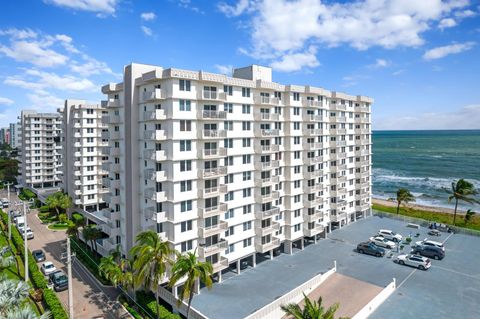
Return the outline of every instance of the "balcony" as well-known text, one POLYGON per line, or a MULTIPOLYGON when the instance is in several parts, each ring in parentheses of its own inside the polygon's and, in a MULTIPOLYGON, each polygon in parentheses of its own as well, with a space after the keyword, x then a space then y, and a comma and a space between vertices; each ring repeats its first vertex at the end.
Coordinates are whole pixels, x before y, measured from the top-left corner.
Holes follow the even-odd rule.
POLYGON ((356 121, 357 123, 368 124, 370 123, 370 119, 365 117, 359 117, 361 118, 356 118, 356 121))
POLYGON ((369 134, 371 133, 369 129, 355 129, 355 134, 359 135, 364 134, 369 134))
POLYGON ((332 222, 340 222, 342 220, 347 218, 347 213, 345 212, 343 213, 331 214, 330 217, 332 222))
POLYGON ((143 113, 143 117, 144 121, 153 121, 166 120, 166 116, 165 111, 164 109, 156 109, 152 111, 148 111, 143 113))
POLYGON ((257 194, 255 197, 257 203, 265 203, 270 202, 281 197, 278 195, 280 195, 278 191, 272 191, 271 193, 265 194, 257 194))
POLYGON ((308 229, 308 224, 304 224, 303 230, 306 237, 312 237, 317 235, 323 232, 324 231, 324 227, 321 225, 317 223, 315 223, 315 227, 311 229, 308 229))
POLYGON ((225 130, 219 130, 205 129, 203 130, 202 131, 202 137, 205 138, 213 138, 211 139, 225 138, 227 135, 227 131, 225 130))
POLYGON ((259 225, 257 226, 256 224, 255 229, 255 234, 260 237, 262 237, 272 233, 279 230, 280 228, 280 227, 279 223, 272 221, 269 226, 262 227, 259 225))
POLYGON ((304 207, 309 208, 316 208, 317 206, 322 204, 324 198, 316 196, 313 200, 308 200, 306 197, 303 201, 303 203, 304 207))
POLYGON ((224 101, 226 98, 226 94, 227 93, 223 92, 212 91, 203 90, 199 92, 198 96, 198 100, 220 101, 224 101))
POLYGON ((111 193, 106 193, 104 197, 105 202, 111 205, 115 205, 120 204, 120 197, 119 195, 115 195, 111 193))
POLYGON ((258 219, 265 219, 273 216, 280 213, 280 211, 279 207, 273 207, 270 209, 265 211, 261 211, 255 212, 255 218, 258 219))
POLYGON ((221 256, 219 261, 216 263, 212 264, 213 268, 213 273, 216 273, 221 271, 229 267, 229 263, 228 259, 222 256, 221 256))
POLYGON ((303 143, 303 148, 306 150, 318 150, 323 148, 323 143, 319 142, 314 142, 316 143, 303 143))
POLYGON ((201 198, 205 198, 219 196, 226 193, 227 191, 227 186, 225 185, 217 185, 219 186, 215 186, 207 188, 199 188, 198 191, 198 197, 201 198))
POLYGON ((324 161, 323 156, 316 156, 314 157, 305 157, 304 160, 304 164, 307 165, 312 165, 323 162, 324 161))
POLYGON ((336 110, 345 111, 347 108, 348 107, 344 104, 335 104, 335 108, 336 110))
POLYGON ((105 108, 116 108, 121 107, 121 104, 119 99, 107 99, 109 100, 101 101, 101 106, 105 108))
POLYGON ((118 235, 120 235, 120 228, 112 227, 110 227, 114 225, 105 224, 102 224, 101 227, 102 232, 103 232, 108 235, 108 236, 113 238, 114 237, 118 235))
POLYGON ((200 110, 201 118, 204 119, 226 119, 227 115, 227 112, 223 111, 209 110, 200 110))
POLYGON ((317 101, 309 99, 303 99, 302 101, 302 105, 305 107, 321 107, 322 105, 322 101, 317 101))
POLYGON ((220 220, 218 224, 207 226, 204 225, 204 222, 200 221, 199 220, 198 231, 198 236, 204 238, 211 236, 215 234, 219 234, 223 232, 228 228, 228 224, 226 221, 220 220))
POLYGON ((273 144, 264 145, 256 143, 254 145, 254 149, 256 153, 269 153, 278 152, 279 150, 279 145, 273 144))
POLYGON ((199 157, 202 159, 212 159, 221 157, 225 157, 227 154, 227 150, 226 148, 218 147, 220 148, 210 149, 199 149, 199 157))
POLYGON ((224 240, 223 240, 219 242, 211 245, 210 246, 200 245, 198 248, 199 257, 201 258, 205 258, 207 257, 223 251, 228 247, 228 242, 224 240))
POLYGON ((368 145, 371 144, 369 139, 361 139, 360 142, 360 144, 364 145, 368 145))
POLYGON ((279 101, 280 102, 278 98, 266 96, 256 95, 258 96, 254 96, 254 102, 255 104, 266 105, 279 105, 279 101))
POLYGON ((356 150, 355 152, 355 156, 366 156, 370 155, 370 150, 365 149, 363 150, 356 150))
POLYGON ((279 119, 279 114, 275 113, 259 112, 255 112, 254 115, 254 119, 257 121, 278 121, 279 119))
POLYGON ((202 178, 209 178, 220 177, 226 175, 227 171, 227 169, 225 166, 221 166, 219 167, 203 169, 199 170, 199 177, 202 178))
POLYGON ((323 120, 323 117, 321 115, 309 114, 304 114, 303 117, 303 121, 306 122, 319 122, 323 120))
POLYGON ((157 161, 166 161, 167 159, 166 154, 164 150, 144 150, 144 158, 150 160, 157 161))
POLYGON ((221 203, 216 206, 210 207, 207 208, 203 207, 199 204, 198 209, 198 213, 201 218, 206 218, 222 214, 226 212, 227 210, 227 204, 223 203, 221 203))
POLYGON ((316 210, 314 214, 309 215, 307 214, 303 214, 304 221, 308 223, 313 222, 317 222, 323 216, 321 212, 316 210))
POLYGON ((274 184, 278 184, 279 182, 279 176, 272 176, 265 178, 261 178, 255 179, 255 186, 257 187, 261 187, 270 186, 274 184))
POLYGON ((345 135, 347 132, 347 130, 343 128, 338 128, 334 130, 331 130, 330 133, 332 135, 345 135))
POLYGON ((305 193, 311 193, 319 191, 321 191, 323 186, 322 184, 318 184, 318 183, 314 185, 310 186, 309 187, 307 183, 305 183, 307 181, 304 181, 304 183, 303 189, 305 193))
POLYGON ((280 246, 281 243, 279 238, 273 238, 271 241, 263 244, 261 243, 256 244, 255 247, 257 252, 260 253, 265 253, 280 246))
POLYGON ((146 140, 159 141, 166 140, 165 130, 148 130, 144 132, 144 137, 146 140))
POLYGON ((103 178, 103 184, 104 186, 112 189, 119 188, 121 187, 121 183, 120 180, 115 180, 108 178, 103 178))
POLYGON ((102 149, 102 154, 106 155, 115 156, 119 156, 120 154, 120 148, 116 147, 106 147, 102 149))
POLYGON ((345 123, 346 121, 346 117, 330 117, 331 122, 341 123, 345 123))
POLYGON ((116 124, 121 123, 121 119, 119 115, 103 115, 101 119, 103 124, 116 124))
POLYGON ((158 191, 158 192, 153 188, 148 188, 146 189, 145 190, 145 198, 151 200, 155 202, 163 202, 167 200, 166 195, 167 194, 163 191, 158 191))
POLYGON ((155 101, 162 100, 166 99, 166 92, 163 90, 158 88, 154 89, 156 90, 143 92, 142 99, 141 103, 142 101, 143 103, 147 102, 151 102, 155 101))
POLYGON ((265 129, 255 128, 254 131, 255 136, 260 138, 263 137, 274 137, 279 136, 280 131, 277 129, 265 129))
POLYGON ((274 168, 278 168, 280 163, 278 160, 277 160, 266 161, 268 162, 255 161, 254 167, 255 165, 255 169, 260 170, 269 170, 274 168))
POLYGON ((303 129, 303 135, 310 136, 324 135, 323 134, 323 130, 321 129, 303 129))
POLYGON ((370 209, 371 207, 371 205, 367 203, 363 203, 360 205, 355 205, 355 209, 358 211, 365 211, 370 209))

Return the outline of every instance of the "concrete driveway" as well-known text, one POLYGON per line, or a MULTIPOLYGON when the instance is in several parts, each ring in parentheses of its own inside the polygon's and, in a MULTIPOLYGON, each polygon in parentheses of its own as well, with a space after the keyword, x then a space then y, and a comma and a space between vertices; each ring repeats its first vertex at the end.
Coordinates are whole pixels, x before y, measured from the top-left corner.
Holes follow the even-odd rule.
MULTIPOLYGON (((79 261, 75 260, 72 264, 73 288, 73 298, 74 314, 75 318, 87 319, 96 318, 130 318, 130 314, 126 313, 116 300, 119 294, 118 290, 112 287, 104 287, 81 265, 79 261)), ((28 241, 28 248, 32 251, 38 249, 42 249, 45 253, 47 261, 52 261, 55 265, 57 269, 61 269, 66 273, 66 266, 61 259, 62 253, 66 251, 65 245, 66 239, 65 231, 53 231, 48 229, 46 225, 43 225, 37 215, 37 211, 33 210, 27 215, 28 225, 33 231, 35 238, 28 241)), ((56 293, 67 310, 68 308, 68 290, 56 293)), ((11 203, 19 202, 18 197, 12 191, 11 196, 11 203)), ((7 210, 15 209, 22 211, 22 205, 15 208, 11 207, 7 210)), ((3 189, 1 197, 6 197, 6 191, 3 189)))

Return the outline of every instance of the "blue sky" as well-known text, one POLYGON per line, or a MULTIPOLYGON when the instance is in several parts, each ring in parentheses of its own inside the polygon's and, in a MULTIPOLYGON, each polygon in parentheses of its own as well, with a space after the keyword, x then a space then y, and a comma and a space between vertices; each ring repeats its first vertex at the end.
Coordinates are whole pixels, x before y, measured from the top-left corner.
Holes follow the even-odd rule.
POLYGON ((374 97, 373 115, 374 129, 415 129, 480 128, 480 5, 478 1, 458 0, 369 0, 365 1, 275 0, 143 0, 18 0, 3 2, 0 14, 0 125, 5 126, 14 120, 22 108, 35 109, 41 111, 54 111, 67 98, 80 98, 94 101, 102 99, 100 85, 120 81, 123 66, 132 62, 223 73, 252 63, 272 66, 274 81, 286 84, 308 84, 351 94, 360 94, 374 97))

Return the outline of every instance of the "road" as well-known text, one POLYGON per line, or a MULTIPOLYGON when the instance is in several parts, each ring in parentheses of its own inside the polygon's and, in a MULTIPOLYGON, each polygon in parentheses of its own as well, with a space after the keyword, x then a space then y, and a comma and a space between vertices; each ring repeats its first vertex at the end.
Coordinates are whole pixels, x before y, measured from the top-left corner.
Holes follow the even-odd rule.
MULTIPOLYGON (((83 267, 77 259, 72 264, 73 294, 74 317, 80 319, 103 318, 130 318, 130 314, 126 313, 116 300, 119 294, 118 290, 112 287, 104 287, 83 267)), ((47 261, 52 261, 57 269, 61 269, 66 273, 66 266, 61 259, 61 255, 66 251, 65 249, 66 236, 65 231, 52 231, 42 224, 37 215, 37 210, 31 210, 27 217, 28 225, 33 231, 35 238, 28 241, 28 248, 32 251, 38 249, 42 249, 45 253, 47 261)), ((68 290, 56 293, 67 310, 68 308, 68 290)), ((11 196, 11 203, 20 202, 17 196, 12 191, 11 196)), ((1 198, 6 198, 6 191, 2 190, 1 198)), ((22 211, 22 205, 19 205, 16 209, 22 211)), ((9 210, 14 209, 11 204, 9 210)))

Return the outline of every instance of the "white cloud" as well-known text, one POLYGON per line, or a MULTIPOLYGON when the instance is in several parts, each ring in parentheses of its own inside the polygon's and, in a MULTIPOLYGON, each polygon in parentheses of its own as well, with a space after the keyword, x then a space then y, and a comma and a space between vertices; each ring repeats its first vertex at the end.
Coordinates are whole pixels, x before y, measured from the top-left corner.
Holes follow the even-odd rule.
POLYGON ((263 0, 251 1, 239 0, 231 5, 220 4, 219 9, 227 16, 247 15, 250 19, 251 48, 242 50, 254 58, 270 60, 277 60, 286 54, 304 52, 312 45, 319 47, 332 47, 342 45, 347 45, 359 50, 363 50, 376 46, 390 49, 398 47, 418 47, 424 43, 423 34, 436 22, 451 15, 454 11, 463 9, 469 5, 468 0, 363 0, 357 0, 350 2, 340 2, 313 0, 263 0))
POLYGON ((169 0, 170 2, 174 2, 180 7, 184 9, 187 9, 200 14, 205 14, 205 12, 193 5, 191 0, 169 0))
POLYGON ((455 14, 456 17, 463 18, 467 18, 476 16, 478 13, 468 9, 468 10, 461 11, 457 11, 455 14))
POLYGON ((6 35, 12 37, 10 38, 19 39, 35 38, 37 37, 37 33, 32 30, 27 28, 22 30, 14 28, 4 30, 0 30, 0 35, 6 35))
POLYGON ((376 59, 376 60, 375 64, 371 65, 371 67, 376 68, 382 68, 386 67, 390 65, 390 62, 384 59, 376 59))
POLYGON ((472 49, 475 44, 474 42, 467 42, 465 43, 448 45, 446 46, 439 47, 426 51, 423 57, 426 60, 430 60, 439 59, 452 54, 457 54, 472 49))
POLYGON ((111 15, 115 13, 117 4, 120 1, 116 0, 43 0, 47 4, 52 4, 61 7, 77 10, 87 11, 92 12, 111 15))
POLYGON ((64 106, 64 100, 48 92, 36 92, 34 93, 27 94, 27 98, 30 100, 31 104, 29 107, 38 111, 45 112, 55 112, 57 108, 64 106))
POLYGON ((152 36, 153 35, 153 31, 149 28, 145 26, 141 26, 141 29, 144 34, 148 36, 152 36))
POLYGON ((142 13, 140 17, 141 17, 142 20, 147 21, 151 21, 155 19, 156 17, 155 13, 153 12, 145 12, 143 13, 142 13))
POLYGON ((296 71, 300 70, 305 67, 312 68, 319 66, 320 64, 316 57, 316 53, 317 49, 311 45, 305 52, 288 53, 280 57, 280 59, 271 63, 270 66, 277 71, 288 72, 296 71))
POLYGON ((2 97, 0 97, 0 105, 11 105, 15 102, 14 101, 8 98, 2 97))
POLYGON ((22 62, 27 62, 40 67, 52 67, 65 64, 68 60, 68 57, 49 48, 52 43, 48 42, 33 40, 29 41, 23 40, 13 40, 10 45, 11 46, 0 45, 0 53, 17 61, 22 62))
POLYGON ((446 18, 441 20, 438 27, 443 30, 443 29, 448 28, 449 28, 453 27, 457 25, 457 23, 454 19, 450 18, 446 18))
POLYGON ((405 71, 404 69, 399 69, 401 70, 398 70, 392 73, 393 76, 397 76, 402 74, 406 72, 405 71))
POLYGON ((411 115, 406 116, 396 115, 391 117, 381 118, 373 118, 373 129, 382 130, 429 129, 480 129, 480 103, 463 107, 453 112, 436 112, 411 115))
POLYGON ((232 74, 233 66, 231 65, 223 65, 215 64, 214 66, 218 71, 219 73, 224 74, 228 76, 231 76, 232 74))
POLYGON ((342 87, 349 87, 357 85, 360 81, 364 81, 370 79, 371 77, 367 75, 359 74, 356 74, 352 75, 345 76, 341 79, 345 82, 342 85, 342 87))
POLYGON ((248 0, 239 0, 237 4, 232 6, 232 5, 227 4, 224 2, 222 2, 217 5, 218 9, 228 17, 233 17, 238 16, 245 12, 249 7, 250 5, 250 1, 248 0))
POLYGON ((54 73, 46 72, 33 69, 26 69, 23 75, 7 76, 3 83, 9 85, 18 87, 29 90, 32 90, 36 92, 42 92, 46 89, 54 89, 64 91, 80 91, 91 92, 96 90, 97 86, 92 81, 68 75, 64 76, 60 76, 54 73))

